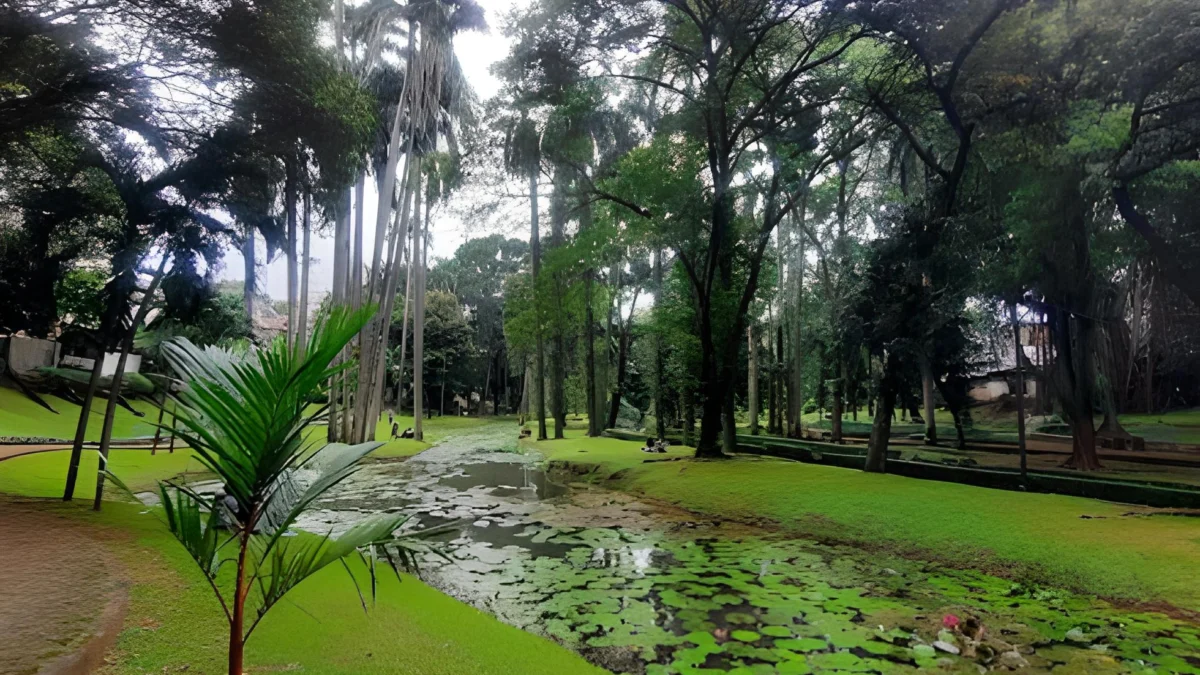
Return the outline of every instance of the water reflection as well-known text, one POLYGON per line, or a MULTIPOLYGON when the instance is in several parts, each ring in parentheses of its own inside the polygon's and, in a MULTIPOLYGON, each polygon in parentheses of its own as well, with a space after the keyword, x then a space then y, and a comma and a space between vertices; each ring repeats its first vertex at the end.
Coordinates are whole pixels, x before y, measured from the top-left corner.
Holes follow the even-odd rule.
POLYGON ((624 497, 574 493, 554 482, 526 456, 480 449, 505 446, 507 430, 451 440, 403 463, 371 465, 341 485, 301 527, 321 532, 335 531, 367 512, 401 508, 412 513, 411 527, 429 527, 453 521, 463 526, 440 537, 453 564, 431 556, 423 569, 426 581, 510 624, 552 637, 613 672, 684 673, 705 669, 767 672, 928 672, 930 668, 973 673, 1007 662, 1025 672, 1045 672, 1065 666, 1076 672, 1118 672, 1158 666, 1161 672, 1194 672, 1183 642, 1200 644, 1196 627, 1149 614, 1127 615, 1113 622, 1116 611, 1091 599, 1056 595, 1048 601, 993 577, 935 570, 920 561, 889 558, 803 540, 736 536, 728 524, 696 521, 689 513, 672 520, 660 509, 624 497), (932 646, 946 638, 941 619, 947 613, 976 618, 989 629, 974 658, 965 657, 969 645, 960 634, 961 660, 932 646), (1169 629, 1173 647, 1159 644, 1169 629))

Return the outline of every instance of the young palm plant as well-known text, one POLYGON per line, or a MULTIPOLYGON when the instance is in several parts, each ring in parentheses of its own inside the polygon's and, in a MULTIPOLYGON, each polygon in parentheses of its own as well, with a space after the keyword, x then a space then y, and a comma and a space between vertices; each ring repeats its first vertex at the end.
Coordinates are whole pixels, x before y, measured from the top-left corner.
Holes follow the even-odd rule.
POLYGON ((229 626, 228 673, 242 675, 244 646, 264 616, 294 587, 322 568, 337 562, 350 571, 346 558, 357 555, 368 569, 372 597, 376 586, 376 568, 381 560, 395 571, 415 568, 420 555, 429 549, 420 541, 434 531, 396 536, 408 516, 382 513, 362 520, 338 536, 289 533, 289 529, 313 502, 356 471, 362 458, 383 443, 317 445, 325 435, 305 432, 325 419, 326 406, 321 406, 331 376, 352 364, 330 365, 373 313, 335 308, 316 327, 307 343, 289 349, 282 338, 261 351, 239 354, 210 347, 202 350, 184 338, 174 338, 162 346, 168 362, 181 381, 177 394, 179 434, 201 462, 223 482, 225 497, 208 498, 179 483, 159 484, 168 527, 200 567, 224 610, 229 626), (232 564, 232 577, 222 569, 232 564))

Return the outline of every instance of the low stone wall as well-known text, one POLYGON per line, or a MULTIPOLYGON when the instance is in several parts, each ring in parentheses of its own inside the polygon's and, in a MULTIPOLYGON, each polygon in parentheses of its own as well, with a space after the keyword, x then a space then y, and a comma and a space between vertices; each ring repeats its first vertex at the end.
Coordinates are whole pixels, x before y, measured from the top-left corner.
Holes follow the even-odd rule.
POLYGON ((12 372, 21 377, 36 373, 38 368, 56 366, 61 346, 57 342, 40 339, 14 336, 9 338, 6 359, 12 372))

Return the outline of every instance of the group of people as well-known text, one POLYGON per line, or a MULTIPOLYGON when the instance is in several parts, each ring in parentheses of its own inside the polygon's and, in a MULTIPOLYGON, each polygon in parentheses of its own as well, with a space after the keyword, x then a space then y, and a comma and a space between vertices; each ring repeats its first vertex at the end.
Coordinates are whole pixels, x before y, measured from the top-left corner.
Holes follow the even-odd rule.
POLYGON ((669 441, 665 440, 658 440, 652 437, 647 438, 646 446, 642 447, 642 452, 653 453, 665 453, 670 446, 669 441))

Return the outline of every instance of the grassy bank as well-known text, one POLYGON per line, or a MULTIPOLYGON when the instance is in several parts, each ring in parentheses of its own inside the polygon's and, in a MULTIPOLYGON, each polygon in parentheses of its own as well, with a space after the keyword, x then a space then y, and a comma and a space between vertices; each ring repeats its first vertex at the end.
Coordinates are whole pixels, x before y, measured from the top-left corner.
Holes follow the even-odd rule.
MULTIPOLYGON (((376 427, 376 439, 386 444, 374 452, 372 456, 379 458, 399 458, 411 456, 422 451, 438 441, 455 432, 473 428, 489 423, 494 423, 496 418, 488 418, 449 416, 437 416, 424 420, 423 427, 424 442, 410 439, 401 439, 391 440, 391 428, 385 415, 376 427)), ((414 419, 411 415, 395 417, 393 421, 398 424, 400 433, 414 425, 414 419)))
MULTIPOLYGON (((365 613, 353 584, 341 566, 333 565, 302 584, 265 619, 248 646, 247 665, 257 672, 298 670, 323 674, 396 673, 411 675, 505 674, 515 672, 548 675, 603 672, 556 644, 504 624, 411 578, 381 577, 378 602, 365 613)), ((59 501, 70 452, 50 451, 0 460, 0 499, 21 498, 22 506, 81 521, 122 560, 129 583, 129 609, 118 645, 101 672, 106 675, 177 672, 217 674, 224 672, 227 631, 218 602, 190 559, 153 513, 138 505, 111 501, 99 515, 88 509, 95 486, 96 451, 86 451, 74 504, 59 501)), ((186 449, 152 456, 147 450, 113 450, 110 460, 112 470, 134 490, 151 490, 159 480, 203 469, 186 449)), ((427 441, 434 441, 453 431, 480 424, 478 420, 446 417, 429 421, 427 441)), ((392 457, 414 455, 429 444, 397 440, 376 453, 392 457)), ((52 435, 44 426, 31 428, 30 435, 52 435)), ((46 575, 56 573, 55 560, 46 560, 46 575)), ((12 434, 11 427, 0 426, 0 435, 12 434)))
MULTIPOLYGON (((335 675, 368 673, 418 675, 457 675, 463 673, 533 673, 549 675, 599 672, 573 653, 553 643, 504 624, 409 577, 380 576, 377 602, 365 612, 350 578, 340 566, 333 565, 303 583, 264 620, 247 647, 247 667, 254 672, 296 671, 335 675)), ((51 500, 37 507, 67 518, 84 520, 124 563, 129 584, 129 609, 119 641, 100 672, 105 675, 181 672, 212 674, 224 673, 227 630, 220 608, 202 576, 158 519, 138 505, 111 502, 97 515, 78 502, 72 506, 51 500)), ((366 582, 364 569, 353 563, 361 584, 366 582)), ((53 574, 53 561, 47 561, 47 574, 53 574)))
MULTIPOLYGON (((1200 519, 1146 514, 1147 510, 1085 499, 994 490, 755 457, 715 461, 642 462, 650 456, 638 451, 639 442, 582 438, 581 432, 571 431, 567 440, 530 443, 549 459, 594 465, 592 477, 623 489, 675 503, 692 510, 717 516, 774 521, 786 530, 803 535, 889 549, 945 561, 958 566, 994 571, 1114 598, 1144 601, 1165 601, 1185 609, 1200 611, 1200 579, 1187 571, 1200 567, 1200 519)), ((672 456, 688 456, 687 449, 673 449, 672 456)))
MULTIPOLYGON (((70 440, 74 438, 80 410, 79 406, 54 396, 43 397, 56 412, 51 412, 19 391, 5 387, 0 387, 0 436, 53 438, 70 440)), ((145 416, 139 417, 118 405, 114 419, 113 438, 127 438, 153 436, 155 431, 153 424, 157 422, 157 408, 147 401, 134 401, 131 405, 145 416)), ((98 397, 90 417, 86 437, 86 441, 99 441, 102 429, 106 400, 98 397)))
MULTIPOLYGON (((1192 409, 1152 414, 1122 414, 1119 419, 1126 430, 1151 442, 1172 443, 1188 445, 1200 445, 1200 410, 1192 409)), ((972 423, 966 433, 968 439, 984 441, 992 440, 1017 441, 1016 411, 1007 410, 996 404, 971 408, 972 423)), ((858 410, 856 421, 848 411, 843 418, 843 430, 849 434, 869 434, 873 418, 865 406, 858 410)), ((912 423, 906 419, 902 419, 903 411, 897 410, 891 429, 893 436, 924 433, 924 425, 912 423)), ((953 418, 948 410, 938 409, 935 414, 939 437, 952 440, 955 436, 953 418)), ((830 420, 822 418, 817 411, 802 415, 803 425, 826 430, 831 428, 830 420)), ((1098 416, 1095 422, 1098 428, 1103 419, 1098 416)))

